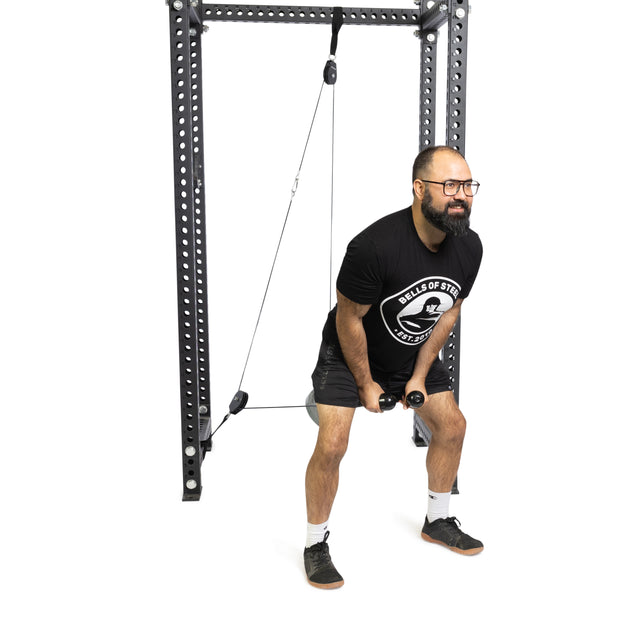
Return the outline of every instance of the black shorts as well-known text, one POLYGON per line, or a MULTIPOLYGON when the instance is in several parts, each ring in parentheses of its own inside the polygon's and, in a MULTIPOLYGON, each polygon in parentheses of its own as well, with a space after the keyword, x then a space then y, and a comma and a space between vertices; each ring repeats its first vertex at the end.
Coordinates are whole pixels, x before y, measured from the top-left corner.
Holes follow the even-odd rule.
MULTIPOLYGON (((353 376, 343 358, 340 348, 322 341, 318 361, 312 377, 315 401, 321 404, 349 407, 361 407, 358 390, 353 376)), ((413 367, 393 374, 385 373, 372 370, 372 377, 382 388, 387 393, 391 393, 399 399, 404 396, 406 384, 413 374, 413 367)), ((452 390, 450 378, 446 368, 439 358, 434 361, 425 380, 425 387, 428 395, 432 395, 440 392, 452 390)))

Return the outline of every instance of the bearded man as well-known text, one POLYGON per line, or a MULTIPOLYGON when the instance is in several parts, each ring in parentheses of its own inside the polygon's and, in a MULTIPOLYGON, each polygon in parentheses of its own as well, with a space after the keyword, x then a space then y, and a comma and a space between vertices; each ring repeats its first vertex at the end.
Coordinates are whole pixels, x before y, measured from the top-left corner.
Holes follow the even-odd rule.
POLYGON ((460 530, 458 519, 449 515, 449 500, 458 469, 467 424, 453 396, 448 371, 438 356, 457 321, 463 300, 469 295, 482 261, 482 244, 477 234, 469 228, 471 206, 478 187, 463 156, 451 147, 438 146, 425 149, 417 156, 413 168, 413 205, 378 220, 351 240, 337 279, 337 304, 330 312, 323 330, 319 359, 312 376, 319 426, 317 442, 306 472, 307 536, 304 559, 308 582, 316 587, 328 589, 340 587, 344 582, 328 553, 329 517, 338 486, 339 466, 346 451, 355 408, 362 406, 370 412, 381 413, 385 394, 394 396, 407 408, 412 408, 433 433, 427 452, 428 508, 421 534, 426 541, 441 544, 458 553, 471 556, 483 550, 483 544, 460 530), (410 401, 415 391, 422 395, 424 403, 410 401))

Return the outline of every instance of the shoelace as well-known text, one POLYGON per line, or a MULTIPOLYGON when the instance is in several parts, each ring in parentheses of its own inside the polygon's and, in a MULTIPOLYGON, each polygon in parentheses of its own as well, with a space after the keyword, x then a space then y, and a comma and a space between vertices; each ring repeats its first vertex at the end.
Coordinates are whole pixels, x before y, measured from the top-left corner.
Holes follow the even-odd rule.
POLYGON ((311 551, 314 561, 318 561, 326 559, 329 555, 329 551, 327 543, 321 542, 323 543, 318 543, 314 545, 315 549, 312 547, 311 551))
POLYGON ((461 524, 459 520, 455 517, 449 517, 445 519, 444 520, 444 521, 450 524, 455 526, 460 527, 461 524))
POLYGON ((318 563, 322 561, 330 559, 329 550, 327 542, 326 542, 329 536, 329 530, 324 535, 323 541, 314 545, 310 547, 310 551, 312 556, 312 560, 314 563, 318 563))

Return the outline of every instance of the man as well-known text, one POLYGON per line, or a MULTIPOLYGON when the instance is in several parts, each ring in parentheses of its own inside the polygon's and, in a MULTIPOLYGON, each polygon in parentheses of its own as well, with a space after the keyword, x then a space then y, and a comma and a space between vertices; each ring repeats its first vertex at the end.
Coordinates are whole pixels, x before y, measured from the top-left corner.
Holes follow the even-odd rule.
POLYGON ((380 413, 380 395, 393 393, 407 409, 409 392, 420 391, 426 399, 422 407, 414 409, 433 434, 426 458, 429 501, 422 537, 468 556, 481 552, 483 544, 459 530, 457 518, 449 517, 449 500, 459 464, 466 423, 454 399, 447 370, 438 356, 455 324, 464 298, 469 294, 481 263, 482 247, 478 234, 468 228, 471 205, 479 184, 474 181, 463 155, 448 147, 428 147, 417 156, 413 169, 413 206, 380 219, 354 238, 348 247, 337 281, 337 306, 328 314, 318 361, 312 377, 319 422, 318 439, 305 476, 308 524, 304 558, 308 581, 315 587, 328 589, 342 586, 344 580, 332 563, 327 542, 329 516, 338 487, 339 465, 346 451, 355 407, 362 406, 373 413, 380 413))

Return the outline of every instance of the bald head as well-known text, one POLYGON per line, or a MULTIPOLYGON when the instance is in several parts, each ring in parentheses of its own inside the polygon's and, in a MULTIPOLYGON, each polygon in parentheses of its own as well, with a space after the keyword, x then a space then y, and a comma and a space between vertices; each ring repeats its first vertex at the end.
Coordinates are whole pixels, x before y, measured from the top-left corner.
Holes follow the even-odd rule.
POLYGON ((413 165, 412 182, 416 180, 419 176, 428 177, 435 158, 440 156, 442 154, 450 154, 464 160, 464 156, 458 151, 446 145, 428 147, 421 151, 416 158, 413 165))

